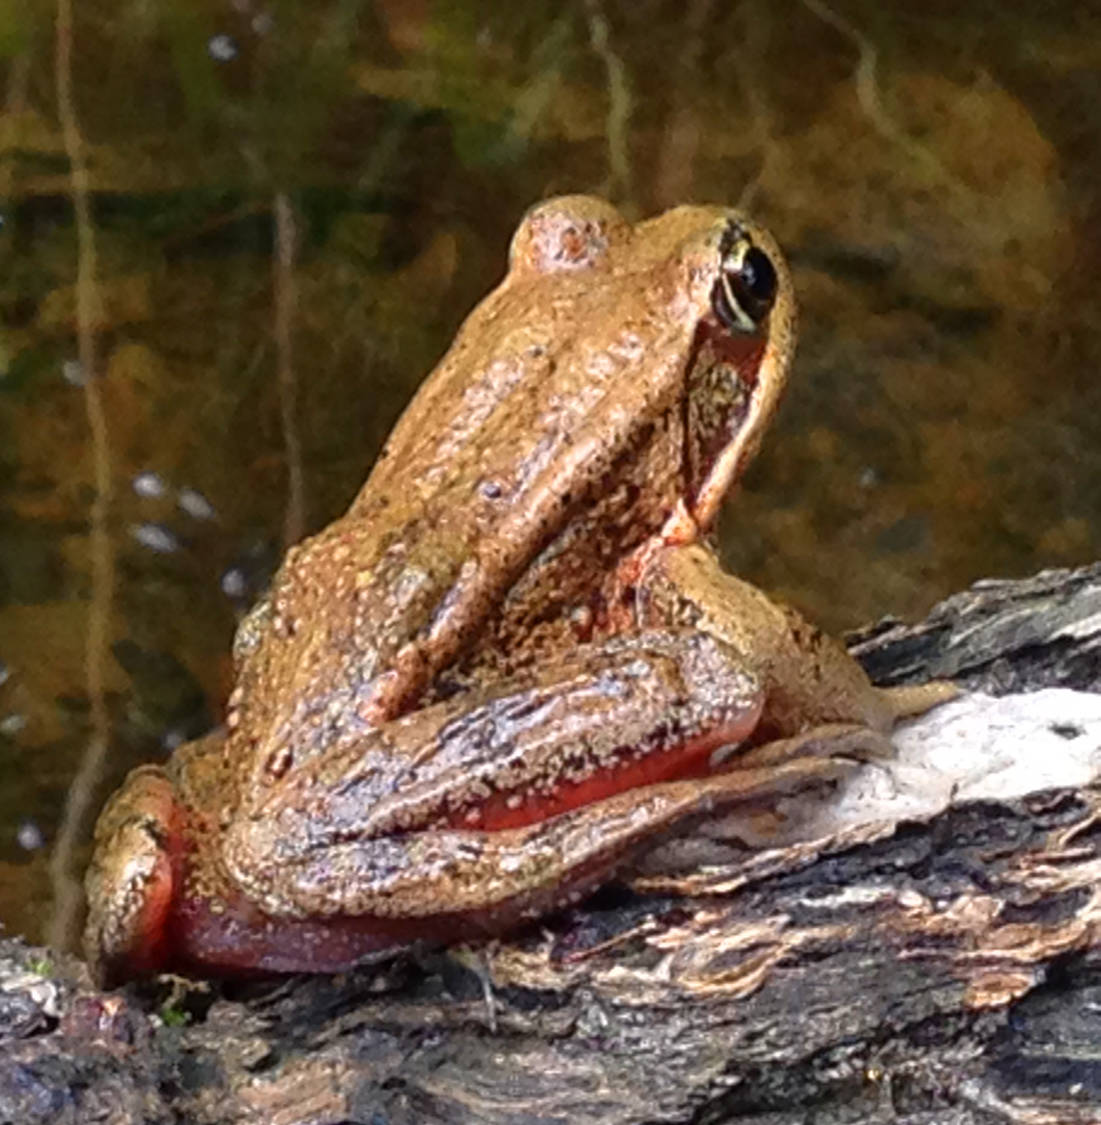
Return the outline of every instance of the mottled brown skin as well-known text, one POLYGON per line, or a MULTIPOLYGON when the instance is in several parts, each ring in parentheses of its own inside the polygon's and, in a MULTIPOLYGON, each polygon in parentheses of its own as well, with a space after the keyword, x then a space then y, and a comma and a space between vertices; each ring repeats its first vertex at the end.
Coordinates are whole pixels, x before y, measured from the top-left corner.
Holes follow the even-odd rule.
POLYGON ((515 234, 506 279, 475 309, 396 427, 362 490, 344 516, 288 553, 267 597, 242 624, 235 645, 237 679, 223 732, 181 748, 167 766, 137 769, 102 812, 89 879, 88 959, 105 982, 169 967, 207 973, 338 969, 421 940, 444 941, 498 931, 586 892, 636 845, 710 807, 843 775, 852 756, 881 749, 898 714, 935 703, 944 693, 897 696, 875 690, 843 649, 748 585, 721 573, 707 540, 723 494, 755 453, 787 378, 794 341, 794 302, 787 267, 769 235, 732 210, 686 206, 632 227, 602 200, 569 196, 533 208, 515 234))

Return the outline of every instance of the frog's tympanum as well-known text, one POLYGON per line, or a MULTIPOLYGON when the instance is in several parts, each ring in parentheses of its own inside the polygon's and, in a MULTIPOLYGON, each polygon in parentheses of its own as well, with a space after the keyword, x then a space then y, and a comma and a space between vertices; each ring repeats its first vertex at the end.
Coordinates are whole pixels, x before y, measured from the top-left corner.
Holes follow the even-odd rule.
POLYGON ((887 742, 894 719, 944 697, 938 692, 876 690, 840 645, 719 568, 709 537, 723 495, 754 455, 783 390, 793 350, 795 314, 790 274, 773 239, 737 211, 686 206, 633 226, 602 200, 570 196, 534 207, 514 235, 506 279, 474 310, 397 425, 362 490, 340 520, 288 552, 267 596, 242 623, 235 642, 236 682, 222 731, 179 749, 167 766, 136 769, 101 814, 90 873, 87 948, 95 972, 106 982, 167 968, 214 974, 340 969, 423 940, 439 942, 500 932, 589 891, 638 846, 706 810, 838 777, 887 742))

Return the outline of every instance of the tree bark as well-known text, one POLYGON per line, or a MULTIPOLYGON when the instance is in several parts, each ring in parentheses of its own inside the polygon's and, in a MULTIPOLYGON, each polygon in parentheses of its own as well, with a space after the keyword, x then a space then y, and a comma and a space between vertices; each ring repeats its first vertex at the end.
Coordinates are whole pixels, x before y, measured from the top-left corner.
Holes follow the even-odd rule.
POLYGON ((187 990, 174 997, 164 982, 109 995, 92 990, 80 964, 10 940, 0 944, 0 1122, 325 1123, 737 1122, 746 1125, 869 1123, 1101 1122, 1101 749, 1101 652, 1101 565, 1010 582, 984 582, 940 605, 918 626, 882 622, 851 641, 878 683, 950 677, 978 697, 939 708, 900 737, 898 762, 869 765, 848 795, 817 795, 701 825, 646 857, 635 876, 515 937, 483 947, 425 954, 344 975, 187 990))

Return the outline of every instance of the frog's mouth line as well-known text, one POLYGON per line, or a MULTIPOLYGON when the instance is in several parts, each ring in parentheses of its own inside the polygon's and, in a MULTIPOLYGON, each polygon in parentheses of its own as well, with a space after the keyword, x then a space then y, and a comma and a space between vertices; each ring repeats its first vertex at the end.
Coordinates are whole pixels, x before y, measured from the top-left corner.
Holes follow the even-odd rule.
POLYGON ((700 324, 686 376, 683 402, 684 448, 684 471, 690 507, 698 524, 706 531, 713 522, 723 495, 736 475, 742 471, 755 452, 760 439, 758 432, 771 413, 760 392, 768 383, 759 376, 768 356, 767 319, 759 333, 736 335, 707 320, 700 324))

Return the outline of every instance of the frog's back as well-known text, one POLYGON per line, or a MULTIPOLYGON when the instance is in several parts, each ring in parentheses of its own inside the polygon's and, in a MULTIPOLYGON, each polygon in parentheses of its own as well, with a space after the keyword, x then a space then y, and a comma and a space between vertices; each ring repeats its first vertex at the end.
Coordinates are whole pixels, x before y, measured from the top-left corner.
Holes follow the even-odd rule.
POLYGON ((348 512, 325 530, 290 551, 275 579, 253 644, 240 663, 237 722, 255 741, 323 745, 353 722, 375 723, 414 704, 442 669, 490 631, 500 644, 503 615, 529 624, 533 610, 566 614, 579 589, 591 590, 617 558, 661 526, 675 499, 681 437, 675 402, 696 323, 677 309, 681 295, 660 254, 626 252, 631 229, 604 205, 585 236, 600 243, 603 256, 592 268, 532 268, 514 244, 510 274, 470 315, 448 353, 415 396, 348 512))

